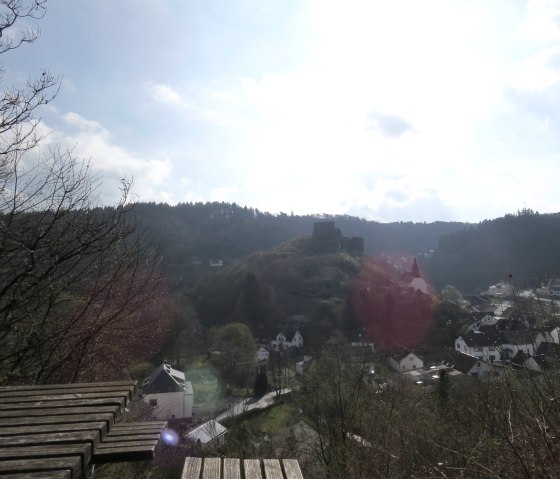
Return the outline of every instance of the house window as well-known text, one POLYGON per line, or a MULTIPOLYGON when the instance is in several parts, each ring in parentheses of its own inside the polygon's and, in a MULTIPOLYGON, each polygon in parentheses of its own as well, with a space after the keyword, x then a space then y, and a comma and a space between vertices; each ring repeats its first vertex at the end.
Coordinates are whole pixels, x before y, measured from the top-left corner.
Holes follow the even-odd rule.
POLYGON ((489 354, 489 359, 492 363, 495 359, 495 355, 493 354, 492 354, 490 356, 489 354))
POLYGON ((460 349, 460 343, 457 343, 456 348, 456 349, 460 349))
POLYGON ((149 402, 150 406, 157 406, 157 399, 150 399, 149 402))

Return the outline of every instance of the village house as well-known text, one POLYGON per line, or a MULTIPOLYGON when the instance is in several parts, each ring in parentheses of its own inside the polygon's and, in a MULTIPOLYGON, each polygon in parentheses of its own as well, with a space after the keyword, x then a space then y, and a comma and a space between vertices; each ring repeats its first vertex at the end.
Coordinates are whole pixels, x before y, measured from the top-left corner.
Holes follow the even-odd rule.
POLYGON ((495 325, 498 321, 498 318, 495 317, 493 313, 480 312, 472 313, 471 318, 474 322, 468 327, 468 331, 478 331, 482 327, 495 325))
POLYGON ((518 351, 516 355, 511 359, 512 366, 516 366, 521 368, 528 369, 534 371, 541 372, 543 370, 536 357, 527 354, 522 351, 518 351))
POLYGON ((172 368, 168 363, 163 363, 156 369, 142 382, 142 399, 151 406, 151 414, 154 419, 165 420, 192 420, 193 395, 193 390, 191 382, 185 381, 185 377, 184 373, 172 368))
POLYGON ((513 295, 514 289, 512 285, 501 280, 499 283, 489 286, 488 291, 488 295, 498 297, 509 297, 513 295))
POLYGON ((281 351, 285 350, 289 348, 302 348, 304 343, 303 338, 300 332, 296 329, 295 333, 291 336, 292 340, 288 340, 288 333, 281 332, 277 334, 276 338, 270 341, 270 346, 272 350, 277 351, 281 351))
POLYGON ((462 373, 463 374, 475 377, 485 377, 491 374, 493 370, 492 364, 482 358, 473 356, 469 354, 455 350, 449 353, 446 357, 442 359, 442 363, 446 366, 462 373))
POLYGON ((270 356, 270 353, 267 348, 263 345, 262 344, 256 352, 255 358, 256 362, 267 361, 268 361, 270 356))
POLYGON ((460 351, 464 353, 478 358, 482 358, 490 363, 501 360, 501 336, 495 328, 484 328, 484 330, 470 331, 458 337, 455 342, 455 350, 460 351))
POLYGON ((455 350, 483 359, 491 363, 495 361, 510 360, 520 351, 532 356, 540 344, 545 341, 545 337, 541 333, 527 329, 521 328, 514 330, 499 330, 494 327, 485 327, 475 331, 470 331, 458 337, 455 342, 455 350))
POLYGON ((390 364, 395 370, 403 372, 404 371, 408 371, 414 369, 419 369, 423 367, 423 360, 414 353, 405 349, 397 353, 390 355, 388 359, 390 364))

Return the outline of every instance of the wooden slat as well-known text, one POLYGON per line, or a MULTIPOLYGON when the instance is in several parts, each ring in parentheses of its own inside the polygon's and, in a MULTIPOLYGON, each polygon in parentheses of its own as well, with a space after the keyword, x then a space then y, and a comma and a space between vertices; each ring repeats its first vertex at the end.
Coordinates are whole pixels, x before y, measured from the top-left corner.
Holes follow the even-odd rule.
POLYGON ((88 430, 99 431, 103 438, 107 430, 107 422, 84 422, 86 423, 52 424, 44 424, 32 426, 20 426, 16 427, 12 426, 6 426, 0 425, 0 437, 5 436, 16 436, 41 433, 54 432, 65 432, 84 431, 88 430))
POLYGON ((12 447, 30 445, 63 444, 79 443, 88 442, 95 446, 99 443, 99 433, 95 431, 79 431, 77 432, 47 433, 26 435, 11 437, 0 437, 0 447, 12 447))
POLYGON ((66 384, 36 385, 32 386, 26 385, 4 386, 0 387, 0 393, 14 391, 28 391, 46 389, 59 389, 62 387, 72 389, 83 389, 103 387, 112 387, 119 386, 135 388, 137 384, 137 381, 131 380, 126 380, 124 381, 116 381, 97 383, 72 383, 66 384))
POLYGON ((53 457, 81 456, 82 460, 82 467, 85 468, 90 461, 92 456, 92 447, 88 444, 53 444, 55 445, 39 446, 13 447, 0 448, 0 460, 31 459, 35 459, 53 457))
MULTIPOLYGON (((80 399, 85 400, 101 399, 102 400, 113 400, 117 398, 122 398, 126 405, 130 398, 129 392, 124 391, 118 392, 94 393, 76 393, 56 394, 26 395, 22 396, 0 397, 0 404, 23 404, 35 402, 56 401, 63 401, 80 399)), ((89 402, 94 403, 93 401, 87 401, 89 402)))
POLYGON ((304 479, 300 469, 298 461, 293 459, 284 459, 282 462, 286 478, 287 479, 304 479))
POLYGON ((80 399, 74 398, 52 401, 36 401, 20 403, 15 403, 7 404, 0 401, 0 411, 6 411, 23 410, 47 408, 59 408, 82 407, 88 407, 93 408, 98 406, 117 405, 120 409, 125 406, 126 402, 124 397, 109 397, 111 398, 93 399, 80 399))
POLYGON ((113 443, 115 442, 120 443, 124 443, 129 441, 148 440, 154 440, 157 442, 159 439, 159 433, 155 434, 154 433, 144 434, 122 435, 112 435, 110 432, 103 440, 103 444, 108 443, 113 443))
POLYGON ((11 473, 3 474, 2 477, 4 479, 72 479, 72 474, 70 470, 61 470, 57 471, 41 472, 17 473, 11 473))
POLYGON ((240 460, 232 458, 225 458, 223 462, 223 479, 241 479, 240 460))
POLYGON ((71 477, 76 479, 80 477, 82 473, 81 456, 71 456, 73 457, 55 458, 31 459, 10 460, 2 461, 0 463, 0 475, 4 474, 11 471, 20 473, 29 472, 39 472, 67 470, 71 471, 71 477))
POLYGON ((245 475, 245 479, 262 479, 261 468, 260 461, 258 460, 248 459, 243 461, 245 475))
POLYGON ((163 429, 167 426, 167 421, 149 421, 151 422, 137 423, 118 423, 113 426, 112 432, 134 430, 147 430, 156 429, 161 431, 163 429))
POLYGON ((56 388, 45 389, 43 388, 37 388, 29 390, 20 390, 0 391, 0 400, 12 397, 29 397, 45 395, 68 394, 93 394, 98 393, 109 394, 113 393, 117 395, 124 393, 131 395, 134 393, 134 388, 123 386, 107 386, 83 388, 74 388, 63 385, 60 385, 56 388))
POLYGON ((203 479, 221 479, 221 458, 207 458, 204 460, 203 473, 203 479))
POLYGON ((263 462, 265 474, 265 479, 284 479, 282 472, 281 466, 279 460, 275 459, 264 459, 263 462))
POLYGON ((202 459, 193 457, 187 457, 185 461, 181 477, 181 479, 200 479, 200 474, 202 467, 202 459))
POLYGON ((158 445, 158 441, 151 440, 147 439, 145 440, 132 441, 120 442, 102 442, 95 448, 95 452, 107 449, 115 449, 121 447, 140 447, 144 446, 146 449, 151 451, 154 447, 158 445))
POLYGON ((112 422, 114 418, 114 413, 91 413, 89 414, 48 416, 38 417, 12 417, 4 418, 0 417, 0 426, 4 427, 9 426, 17 427, 24 426, 30 426, 42 424, 78 423, 89 422, 98 422, 102 421, 106 423, 112 422))
POLYGON ((79 415, 93 413, 109 413, 118 414, 119 410, 119 406, 113 406, 79 407, 57 408, 42 408, 18 410, 7 411, 5 410, 0 410, 0 418, 17 417, 40 416, 74 415, 79 415))

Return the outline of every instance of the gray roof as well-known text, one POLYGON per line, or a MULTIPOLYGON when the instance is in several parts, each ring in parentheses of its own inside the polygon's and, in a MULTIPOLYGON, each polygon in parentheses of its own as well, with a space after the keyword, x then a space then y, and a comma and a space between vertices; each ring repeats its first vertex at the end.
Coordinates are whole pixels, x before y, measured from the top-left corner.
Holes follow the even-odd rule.
POLYGON ((151 373, 149 377, 145 379, 142 384, 142 395, 150 394, 174 392, 184 392, 192 394, 193 392, 191 383, 189 381, 185 381, 185 377, 184 373, 172 368, 169 364, 163 363, 151 373))
POLYGON ((476 363, 482 360, 476 357, 459 351, 454 350, 449 352, 449 354, 443 358, 441 362, 447 366, 454 369, 459 371, 465 374, 469 372, 476 363))
POLYGON ((187 439, 196 443, 196 442, 200 441, 201 444, 207 444, 214 440, 226 432, 228 432, 226 428, 218 422, 214 420, 210 420, 194 429, 185 435, 186 439, 187 439))
POLYGON ((467 345, 480 347, 487 346, 498 346, 502 344, 502 337, 500 333, 494 328, 482 328, 478 331, 470 331, 462 335, 461 336, 467 345))

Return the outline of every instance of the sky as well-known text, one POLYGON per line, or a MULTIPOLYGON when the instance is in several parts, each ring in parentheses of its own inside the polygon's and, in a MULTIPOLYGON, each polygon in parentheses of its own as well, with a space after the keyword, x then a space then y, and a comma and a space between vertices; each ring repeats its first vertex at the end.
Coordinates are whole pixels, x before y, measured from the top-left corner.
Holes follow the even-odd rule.
POLYGON ((560 211, 560 1, 537 0, 282 0, 49 0, 45 18, 24 25, 41 28, 38 41, 3 55, 4 73, 2 88, 21 84, 45 68, 62 77, 60 94, 40 111, 43 153, 53 146, 71 149, 76 158, 89 160, 102 181, 99 192, 102 201, 110 205, 118 199, 120 178, 133 178, 133 200, 171 203, 217 201, 234 202, 274 213, 315 214, 348 214, 379 221, 480 221, 529 208, 544 213, 560 211))

